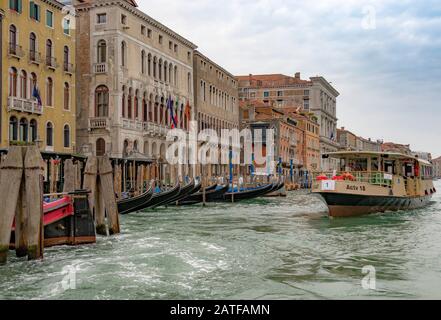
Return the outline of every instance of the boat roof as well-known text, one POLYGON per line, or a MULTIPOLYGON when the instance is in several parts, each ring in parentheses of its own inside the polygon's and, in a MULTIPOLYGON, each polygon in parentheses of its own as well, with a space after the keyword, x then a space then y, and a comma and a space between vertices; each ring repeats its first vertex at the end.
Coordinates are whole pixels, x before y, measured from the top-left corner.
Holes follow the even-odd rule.
POLYGON ((361 151, 341 151, 337 152, 332 152, 323 154, 324 157, 339 158, 344 158, 348 156, 365 157, 380 157, 393 159, 404 160, 415 160, 425 165, 429 166, 433 165, 429 161, 422 159, 412 155, 408 155, 400 153, 388 152, 361 151))

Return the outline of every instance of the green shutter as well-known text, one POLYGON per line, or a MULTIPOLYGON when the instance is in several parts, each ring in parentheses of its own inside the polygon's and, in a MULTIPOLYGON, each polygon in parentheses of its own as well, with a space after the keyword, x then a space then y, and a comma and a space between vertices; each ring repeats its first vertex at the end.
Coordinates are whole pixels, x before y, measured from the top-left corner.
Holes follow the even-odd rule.
POLYGON ((20 14, 22 11, 22 0, 17 0, 17 10, 20 14))
POLYGON ((36 8, 36 17, 37 21, 40 21, 40 6, 38 5, 37 4, 35 10, 36 8))
POLYGON ((30 1, 30 17, 34 19, 35 17, 35 6, 34 1, 30 1))
POLYGON ((11 9, 15 9, 14 6, 14 0, 9 0, 9 8, 11 9))

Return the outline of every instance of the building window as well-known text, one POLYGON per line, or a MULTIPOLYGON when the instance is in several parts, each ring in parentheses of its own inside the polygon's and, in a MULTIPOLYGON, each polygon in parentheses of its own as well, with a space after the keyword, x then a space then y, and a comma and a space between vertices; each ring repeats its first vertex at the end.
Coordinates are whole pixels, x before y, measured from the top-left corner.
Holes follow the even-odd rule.
POLYGON ((161 60, 160 58, 158 68, 159 74, 158 72, 159 78, 159 80, 162 80, 162 64, 163 66, 162 62, 162 58, 161 60))
POLYGON ((106 42, 105 40, 101 40, 98 42, 97 51, 97 63, 105 63, 107 59, 106 57, 107 55, 107 47, 106 42))
POLYGON ((11 117, 9 123, 9 141, 17 141, 18 139, 18 122, 16 117, 11 117))
POLYGON ((22 0, 9 0, 9 7, 10 9, 15 11, 19 13, 23 12, 22 11, 22 0))
POLYGON ((95 106, 96 104, 95 111, 95 116, 98 117, 108 117, 109 92, 108 88, 106 86, 102 85, 96 88, 95 93, 95 106))
POLYGON ((123 14, 121 14, 121 24, 126 25, 127 23, 127 16, 123 14))
POLYGON ((174 52, 177 53, 178 51, 178 46, 176 43, 174 46, 174 52))
POLYGON ((32 119, 30 122, 30 131, 31 137, 30 135, 31 141, 31 142, 35 142, 36 141, 38 137, 37 130, 37 124, 36 120, 32 119))
POLYGON ((36 61, 37 55, 36 50, 37 52, 37 47, 36 36, 34 33, 30 33, 29 43, 29 47, 30 59, 32 61, 36 61))
POLYGON ((126 89, 125 85, 124 87, 123 85, 122 92, 123 92, 122 95, 122 115, 123 119, 125 116, 125 112, 126 100, 125 101, 126 97, 125 95, 126 89))
POLYGON ((123 67, 126 66, 126 53, 127 47, 126 49, 126 44, 127 43, 123 42, 121 44, 121 64, 123 67))
POLYGON ((277 94, 280 98, 281 97, 283 96, 283 91, 278 91, 277 94))
POLYGON ((152 31, 153 30, 149 29, 148 28, 147 33, 148 38, 152 38, 152 31))
POLYGON ((150 53, 148 54, 147 65, 147 71, 149 76, 151 76, 151 69, 152 57, 150 53))
POLYGON ((9 52, 14 55, 17 54, 17 41, 18 43, 17 34, 17 28, 14 26, 16 25, 11 25, 9 29, 9 52))
POLYGON ((27 119, 23 118, 20 120, 19 129, 19 140, 23 142, 27 142, 28 140, 28 123, 27 119))
POLYGON ((64 64, 64 71, 68 72, 70 68, 69 67, 69 48, 66 46, 64 46, 63 54, 64 64))
POLYGON ((64 148, 70 148, 70 129, 69 125, 66 124, 64 127, 64 148))
POLYGON ((174 84, 177 85, 178 81, 178 69, 176 65, 174 68, 174 84))
POLYGON ((9 96, 14 97, 18 96, 17 95, 17 79, 18 75, 17 70, 16 68, 12 67, 9 72, 9 96))
POLYGON ((97 24, 106 24, 107 22, 107 14, 105 13, 100 13, 98 14, 97 15, 97 24))
POLYGON ((155 56, 153 59, 153 77, 156 78, 157 64, 157 59, 155 56))
POLYGON ((64 20, 63 18, 63 31, 65 35, 70 35, 70 19, 65 18, 64 20))
POLYGON ((46 89, 46 105, 49 106, 53 106, 53 81, 51 77, 47 78, 46 89))
POLYGON ((304 100, 304 108, 305 110, 309 110, 310 107, 309 100, 304 100))
POLYGON ((146 34, 146 27, 143 25, 141 25, 141 35, 145 36, 146 34))
POLYGON ((264 92, 264 97, 269 97, 269 92, 267 91, 264 92))
POLYGON ((69 84, 66 82, 64 85, 64 110, 69 110, 70 108, 70 91, 69 84))
POLYGON ((46 25, 51 28, 53 28, 53 12, 52 12, 48 10, 46 12, 46 25))
POLYGON ((161 44, 163 43, 163 36, 161 35, 160 34, 158 40, 160 45, 161 44))
POLYGON ((105 140, 102 138, 98 138, 96 142, 96 156, 104 156, 106 152, 106 147, 105 140))
POLYGON ((36 98, 37 94, 34 94, 34 92, 37 88, 37 77, 35 73, 31 73, 30 81, 31 87, 31 96, 34 98, 36 98))
POLYGON ((189 50, 187 53, 187 58, 190 62, 191 58, 191 53, 189 50))
POLYGON ((141 73, 144 74, 145 74, 145 70, 146 58, 146 54, 144 50, 142 50, 141 55, 141 73))
POLYGON ((52 66, 52 52, 53 48, 52 41, 48 39, 46 43, 46 63, 48 66, 52 66))
POLYGON ((304 90, 304 94, 305 96, 309 96, 310 92, 310 90, 304 90))
POLYGON ((53 147, 54 143, 53 135, 54 131, 53 128, 53 124, 50 122, 48 122, 46 126, 46 145, 49 147, 53 147))
POLYGON ((172 50, 173 46, 173 45, 172 41, 169 41, 169 49, 172 50))
POLYGON ((36 20, 36 21, 40 21, 40 6, 35 3, 34 1, 30 1, 30 18, 36 20))
POLYGON ((28 95, 27 92, 28 92, 27 85, 28 80, 26 71, 22 70, 21 74, 20 75, 20 94, 21 98, 22 98, 26 99, 28 95))

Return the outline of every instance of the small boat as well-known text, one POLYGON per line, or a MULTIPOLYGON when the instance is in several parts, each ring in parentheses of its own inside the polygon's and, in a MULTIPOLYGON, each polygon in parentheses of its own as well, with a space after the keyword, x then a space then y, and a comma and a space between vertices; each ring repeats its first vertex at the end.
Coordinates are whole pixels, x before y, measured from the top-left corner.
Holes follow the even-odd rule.
POLYGON ((161 192, 161 191, 154 193, 151 199, 145 204, 138 208, 138 212, 139 211, 150 208, 154 208, 168 202, 170 198, 172 198, 179 194, 181 188, 179 183, 177 183, 174 187, 169 190, 161 192))
MULTIPOLYGON (((43 202, 43 211, 44 215, 43 219, 44 229, 44 246, 49 247, 61 245, 79 245, 96 243, 96 238, 94 218, 89 206, 88 197, 88 192, 82 190, 66 194, 66 195, 55 201, 47 203, 43 202)), ((11 241, 11 247, 15 248, 15 221, 12 228, 11 241)))
POLYGON ((341 172, 323 173, 315 175, 311 193, 318 195, 328 207, 330 217, 348 217, 388 211, 408 210, 420 208, 427 206, 436 192, 432 179, 433 171, 431 163, 413 156, 397 153, 367 152, 354 152, 347 151, 325 154, 324 158, 334 158, 340 161, 341 172))
POLYGON ((186 197, 193 192, 193 191, 195 187, 195 181, 192 179, 188 184, 181 188, 180 187, 179 193, 174 196, 170 197, 167 201, 159 205, 151 207, 153 209, 161 205, 168 205, 173 204, 186 197))
MULTIPOLYGON (((210 187, 208 191, 207 192, 208 187, 205 191, 205 202, 215 202, 222 201, 223 199, 223 195, 228 191, 229 187, 228 185, 220 186, 215 185, 210 187)), ((193 194, 185 198, 179 202, 179 205, 184 206, 188 205, 192 205, 200 203, 203 203, 204 199, 204 194, 203 190, 193 194)))
POLYGON ((127 214, 138 211, 138 208, 142 208, 141 207, 149 202, 153 196, 153 184, 151 184, 148 190, 140 195, 131 198, 119 200, 117 203, 118 205, 118 210, 119 214, 127 214))
POLYGON ((259 187, 255 188, 240 189, 234 190, 232 189, 228 190, 228 192, 224 194, 223 199, 224 202, 236 202, 244 200, 251 199, 262 196, 266 194, 271 191, 274 187, 273 183, 259 187))

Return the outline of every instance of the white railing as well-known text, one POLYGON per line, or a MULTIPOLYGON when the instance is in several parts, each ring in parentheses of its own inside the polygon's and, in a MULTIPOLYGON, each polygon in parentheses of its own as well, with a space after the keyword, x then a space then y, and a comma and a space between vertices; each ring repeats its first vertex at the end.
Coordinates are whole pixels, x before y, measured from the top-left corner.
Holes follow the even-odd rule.
POLYGON ((143 122, 135 120, 125 119, 123 119, 122 122, 123 128, 126 129, 138 131, 142 131, 144 127, 143 124, 143 122))
POLYGON ((93 118, 89 119, 89 128, 90 130, 95 129, 104 129, 108 130, 109 128, 109 119, 100 117, 101 118, 93 118))
POLYGON ((9 97, 8 100, 8 109, 9 111, 13 110, 22 112, 26 112, 40 115, 43 114, 43 110, 42 106, 39 106, 36 100, 32 99, 28 99, 15 97, 9 97))
POLYGON ((146 133, 155 136, 163 136, 163 137, 167 136, 167 134, 169 129, 168 128, 161 125, 159 125, 155 123, 148 122, 143 124, 144 130, 146 133))
POLYGON ((94 73, 97 74, 103 74, 107 73, 107 63, 95 63, 93 69, 94 67, 94 73))

